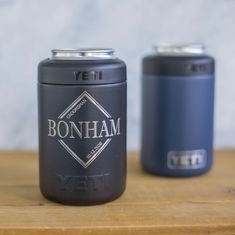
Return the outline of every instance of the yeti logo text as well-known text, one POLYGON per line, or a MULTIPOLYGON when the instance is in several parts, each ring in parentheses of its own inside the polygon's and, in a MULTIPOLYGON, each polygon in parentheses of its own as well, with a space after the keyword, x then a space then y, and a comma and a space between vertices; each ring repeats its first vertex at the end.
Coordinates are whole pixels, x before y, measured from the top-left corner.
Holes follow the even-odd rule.
POLYGON ((79 163, 86 169, 103 151, 111 141, 113 137, 121 135, 121 117, 113 118, 86 90, 80 96, 59 115, 57 120, 53 119, 48 119, 48 138, 56 138, 63 148, 79 163), (97 120, 90 120, 93 116, 97 120), (90 115, 93 111, 94 115, 90 115), (92 110, 95 109, 95 112, 92 110))
POLYGON ((178 151, 172 151, 168 152, 167 159, 167 165, 168 169, 179 169, 183 170, 198 169, 204 168, 206 164, 206 151, 203 149, 198 149, 198 150, 178 151))

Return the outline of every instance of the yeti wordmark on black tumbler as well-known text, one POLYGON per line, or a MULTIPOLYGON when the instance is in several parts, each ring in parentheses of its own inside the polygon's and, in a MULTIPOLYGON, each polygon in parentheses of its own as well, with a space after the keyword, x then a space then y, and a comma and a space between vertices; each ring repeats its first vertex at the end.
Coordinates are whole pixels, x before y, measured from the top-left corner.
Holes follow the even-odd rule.
POLYGON ((40 189, 45 198, 65 204, 80 205, 87 205, 98 204, 113 200, 121 195, 125 189, 126 179, 126 66, 124 62, 114 56, 111 49, 73 49, 52 50, 52 57, 41 62, 38 68, 38 95, 39 129, 39 143, 40 189))

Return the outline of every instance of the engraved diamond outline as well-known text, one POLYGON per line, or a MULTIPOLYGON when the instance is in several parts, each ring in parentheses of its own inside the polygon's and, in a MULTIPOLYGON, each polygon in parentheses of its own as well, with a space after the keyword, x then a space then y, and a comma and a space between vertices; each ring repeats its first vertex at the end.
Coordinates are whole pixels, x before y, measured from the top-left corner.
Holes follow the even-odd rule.
POLYGON ((66 108, 66 110, 61 113, 58 118, 60 119, 64 118, 65 115, 72 109, 85 97, 86 97, 101 111, 107 118, 111 118, 111 116, 97 101, 86 91, 85 91, 75 100, 74 100, 72 104, 66 108))
MULTIPOLYGON (((62 139, 59 139, 58 141, 67 152, 81 165, 85 168, 87 168, 100 154, 107 146, 110 143, 111 139, 112 138, 108 138, 102 145, 94 155, 86 162, 85 162, 73 151, 71 149, 62 139)), ((91 101, 107 118, 111 118, 111 116, 96 100, 86 91, 84 91, 81 95, 70 104, 58 117, 60 119, 62 119, 85 97, 91 101)))

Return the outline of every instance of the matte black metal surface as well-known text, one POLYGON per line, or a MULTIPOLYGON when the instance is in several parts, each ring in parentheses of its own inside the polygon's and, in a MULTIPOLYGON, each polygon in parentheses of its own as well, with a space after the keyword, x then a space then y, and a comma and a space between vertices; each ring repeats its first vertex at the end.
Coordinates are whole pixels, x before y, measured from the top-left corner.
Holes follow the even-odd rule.
POLYGON ((56 60, 46 59, 39 64, 38 77, 40 83, 55 84, 82 84, 80 85, 89 84, 108 84, 122 82, 126 80, 126 67, 124 62, 118 59, 100 60, 102 59, 96 60, 56 60))
MULTIPOLYGON (((44 64, 39 66, 39 82, 52 81, 52 84, 38 83, 38 90, 39 124, 39 151, 40 173, 40 188, 43 195, 49 199, 66 204, 79 205, 90 205, 103 203, 115 199, 123 193, 126 183, 126 85, 125 76, 118 78, 122 82, 107 84, 90 85, 89 80, 85 80, 71 85, 71 81, 72 77, 66 77, 69 72, 79 71, 80 67, 73 66, 69 68, 62 64, 51 67, 49 70, 45 69, 44 64), (59 83, 64 83, 67 81, 68 84, 53 84, 54 82, 59 83)), ((125 67, 122 68, 121 74, 125 74, 125 67)), ((106 72, 99 67, 100 71, 106 72)))

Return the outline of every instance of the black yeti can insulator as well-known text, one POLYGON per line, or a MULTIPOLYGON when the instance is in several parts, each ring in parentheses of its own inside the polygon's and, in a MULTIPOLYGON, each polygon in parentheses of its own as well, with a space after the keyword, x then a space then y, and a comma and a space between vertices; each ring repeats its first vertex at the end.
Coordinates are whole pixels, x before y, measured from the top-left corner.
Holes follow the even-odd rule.
POLYGON ((121 195, 125 189, 126 179, 126 66, 124 62, 114 56, 112 49, 95 49, 61 50, 52 50, 52 57, 41 62, 38 68, 38 102, 39 124, 39 152, 40 174, 40 188, 43 195, 51 200, 66 204, 79 205, 85 205, 98 204, 113 200, 121 195))

